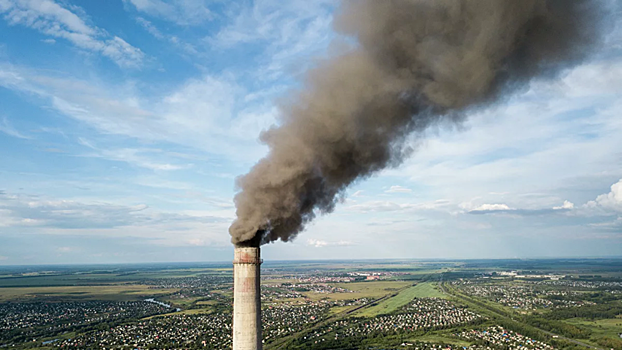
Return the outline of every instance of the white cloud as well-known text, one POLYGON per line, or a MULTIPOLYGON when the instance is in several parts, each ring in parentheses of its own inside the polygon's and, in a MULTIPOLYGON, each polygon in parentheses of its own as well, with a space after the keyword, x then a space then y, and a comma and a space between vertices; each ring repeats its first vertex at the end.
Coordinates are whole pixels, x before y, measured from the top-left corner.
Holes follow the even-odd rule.
POLYGON ((500 211, 513 210, 508 205, 504 204, 483 204, 471 210, 472 211, 500 211))
POLYGON ((566 209, 567 210, 574 209, 574 205, 573 203, 566 200, 565 200, 563 204, 560 206, 553 207, 554 210, 562 210, 566 209))
POLYGON ((318 248, 328 245, 328 242, 321 240, 312 239, 308 239, 307 241, 307 245, 310 246, 312 246, 318 248))
POLYGON ((169 35, 165 34, 157 28, 154 24, 142 17, 138 17, 134 20, 140 25, 149 33, 159 40, 164 40, 173 45, 182 49, 187 53, 195 55, 198 53, 197 49, 192 45, 184 41, 180 40, 177 36, 169 35))
POLYGON ((273 81, 289 72, 295 75, 301 72, 314 62, 308 58, 320 53, 327 46, 333 36, 331 28, 333 6, 335 2, 328 0, 309 1, 303 0, 280 1, 276 0, 258 0, 245 5, 234 4, 229 11, 231 15, 230 24, 224 27, 215 35, 208 37, 207 41, 212 48, 223 50, 241 45, 261 43, 265 45, 263 52, 259 57, 261 67, 253 72, 261 80, 273 81), (305 56, 303 60, 297 58, 305 56))
POLYGON ((164 34, 162 34, 158 28, 154 26, 151 22, 141 17, 136 17, 136 22, 144 28, 145 28, 145 30, 151 34, 156 38, 161 40, 165 38, 164 34))
POLYGON ((599 195, 594 201, 590 201, 585 205, 589 208, 597 208, 605 210, 610 211, 622 212, 622 178, 620 181, 612 185, 609 193, 599 195))
POLYGON ((0 123, 0 132, 2 132, 10 136, 23 139, 31 139, 30 137, 23 134, 17 130, 11 125, 7 119, 8 118, 3 118, 1 122, 0 123))
POLYGON ((611 229, 612 230, 619 230, 622 226, 622 217, 618 217, 613 221, 602 222, 589 224, 590 227, 593 227, 607 230, 611 229))
POLYGON ((413 207, 411 204, 399 204, 394 202, 386 201, 369 201, 363 203, 351 205, 347 209, 354 211, 365 212, 381 212, 398 211, 402 211, 413 207))
POLYGON ((144 57, 143 51, 134 47, 119 37, 112 35, 101 29, 89 25, 75 13, 51 0, 3 0, 0 4, 0 14, 4 14, 4 19, 11 25, 22 25, 38 31, 45 35, 57 38, 63 38, 79 48, 85 50, 98 53, 110 59, 122 67, 139 67, 144 57))
POLYGON ((135 149, 131 148, 107 149, 103 149, 96 147, 90 142, 83 138, 79 138, 78 142, 83 145, 96 152, 84 155, 84 156, 108 159, 109 160, 124 162, 136 166, 152 170, 167 171, 186 169, 192 166, 189 164, 173 164, 160 161, 164 158, 167 158, 166 154, 162 150, 150 148, 135 149))
POLYGON ((265 148, 257 143, 258 133, 274 122, 276 111, 272 108, 262 113, 264 107, 260 105, 254 113, 246 109, 239 109, 238 101, 244 98, 244 90, 228 77, 206 76, 200 79, 192 79, 176 89, 161 96, 142 96, 133 85, 119 86, 102 86, 96 80, 91 82, 62 77, 51 76, 28 70, 0 64, 0 86, 38 96, 62 114, 96 128, 103 134, 121 135, 151 143, 156 141, 172 143, 216 154, 221 154, 236 160, 255 160, 265 153, 265 148))
POLYGON ((222 218, 201 214, 196 215, 162 212, 151 209, 145 204, 128 205, 107 203, 98 201, 91 201, 87 202, 63 199, 47 199, 29 195, 0 193, 0 213, 6 221, 4 227, 17 227, 22 226, 67 229, 107 229, 128 226, 147 226, 162 223, 199 222, 221 222, 222 218))
POLYGON ((502 203, 474 205, 473 201, 462 203, 459 207, 464 211, 461 213, 474 214, 494 214, 498 213, 505 214, 510 214, 515 217, 523 216, 527 216, 531 217, 535 216, 556 215, 564 213, 570 210, 574 209, 574 203, 565 200, 561 206, 549 207, 544 207, 540 206, 536 207, 526 207, 518 208, 502 203))
POLYGON ((350 196, 351 197, 361 197, 364 191, 363 190, 359 190, 357 191, 350 196))
POLYGON ((451 202, 444 199, 431 201, 419 203, 401 203, 390 201, 369 201, 350 205, 346 207, 346 210, 366 213, 369 212, 397 212, 414 211, 423 210, 421 211, 445 209, 446 211, 451 206, 451 202))
POLYGON ((213 14, 208 7, 209 0, 172 0, 167 2, 160 0, 124 0, 124 2, 133 5, 138 11, 143 12, 151 16, 158 17, 175 23, 178 25, 197 25, 214 18, 213 14))
POLYGON ((348 241, 340 240, 342 241, 331 241, 331 242, 323 240, 313 239, 308 239, 306 243, 307 246, 311 246, 317 248, 321 248, 329 246, 348 246, 352 245, 352 242, 348 241))
POLYGON ((391 186, 389 190, 385 191, 385 193, 408 193, 412 192, 412 190, 408 188, 403 187, 398 185, 393 185, 395 186, 391 186))

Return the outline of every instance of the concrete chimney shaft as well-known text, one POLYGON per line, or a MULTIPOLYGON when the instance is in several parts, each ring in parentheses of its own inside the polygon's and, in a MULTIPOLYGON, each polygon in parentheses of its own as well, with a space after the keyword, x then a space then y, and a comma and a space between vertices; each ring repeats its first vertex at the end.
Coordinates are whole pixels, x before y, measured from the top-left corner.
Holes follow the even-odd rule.
POLYGON ((234 253, 233 269, 234 277, 234 294, 233 317, 233 350, 262 350, 262 330, 261 319, 260 266, 262 262, 260 258, 260 248, 256 247, 236 247, 234 253))

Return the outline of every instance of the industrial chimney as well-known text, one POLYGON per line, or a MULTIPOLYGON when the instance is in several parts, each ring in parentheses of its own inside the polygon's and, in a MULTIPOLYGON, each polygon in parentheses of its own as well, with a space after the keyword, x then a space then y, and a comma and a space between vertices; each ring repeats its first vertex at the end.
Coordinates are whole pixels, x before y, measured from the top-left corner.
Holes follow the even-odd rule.
POLYGON ((236 246, 234 252, 233 270, 234 276, 234 294, 233 317, 233 350, 262 350, 262 342, 261 308, 260 277, 260 266, 262 262, 260 258, 260 247, 254 246, 236 246))

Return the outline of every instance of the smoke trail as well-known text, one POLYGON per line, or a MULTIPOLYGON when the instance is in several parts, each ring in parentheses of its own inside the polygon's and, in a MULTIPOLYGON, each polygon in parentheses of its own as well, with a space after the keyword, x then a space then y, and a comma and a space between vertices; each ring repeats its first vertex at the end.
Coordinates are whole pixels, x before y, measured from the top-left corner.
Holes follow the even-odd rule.
POLYGON ((290 241, 317 215, 331 212, 347 186, 384 168, 400 164, 408 152, 404 146, 405 137, 440 122, 454 123, 462 120, 467 110, 492 103, 538 76, 553 77, 562 70, 585 59, 600 37, 601 2, 585 0, 352 0, 343 2, 334 23, 336 30, 357 40, 359 45, 342 55, 324 62, 307 73, 302 90, 292 93, 291 100, 281 107, 280 124, 261 134, 261 140, 269 146, 269 154, 236 182, 241 190, 236 196, 237 218, 229 229, 235 245, 255 245, 279 240, 290 241))

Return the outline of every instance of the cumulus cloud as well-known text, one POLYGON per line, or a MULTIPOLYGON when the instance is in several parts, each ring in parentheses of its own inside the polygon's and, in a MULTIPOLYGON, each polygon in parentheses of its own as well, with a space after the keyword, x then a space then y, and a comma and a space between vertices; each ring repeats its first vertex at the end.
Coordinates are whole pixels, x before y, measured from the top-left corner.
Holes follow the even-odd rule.
POLYGON ((565 200, 563 204, 560 206, 553 207, 554 210, 569 210, 574 209, 574 205, 572 202, 565 200))
POLYGON ((505 204, 483 204, 471 210, 472 211, 501 211, 514 210, 505 204))
POLYGON ((589 201, 586 205, 587 208, 594 208, 601 209, 607 211, 622 212, 622 179, 611 186, 611 189, 609 193, 599 195, 594 201, 589 201))
POLYGON ((408 193, 412 192, 412 190, 408 188, 403 187, 398 185, 393 185, 395 186, 391 186, 389 190, 385 191, 385 193, 408 193))
POLYGON ((308 239, 306 243, 307 246, 309 246, 317 248, 321 248, 329 246, 348 246, 352 245, 352 242, 348 241, 343 241, 345 240, 331 242, 323 240, 312 239, 308 239))
POLYGON ((516 217, 525 216, 534 216, 557 215, 563 214, 574 209, 574 204, 568 201, 564 201, 564 203, 560 206, 544 208, 515 208, 503 203, 491 204, 483 204, 475 207, 472 203, 463 203, 460 207, 468 214, 479 214, 477 215, 495 214, 508 215, 516 217))
POLYGON ((0 5, 0 12, 9 25, 22 25, 38 31, 43 34, 51 37, 65 39, 77 47, 84 50, 98 53, 110 59, 122 67, 139 67, 144 57, 143 51, 131 45, 118 36, 111 35, 101 29, 87 24, 80 16, 52 0, 1 0, 0 5))

